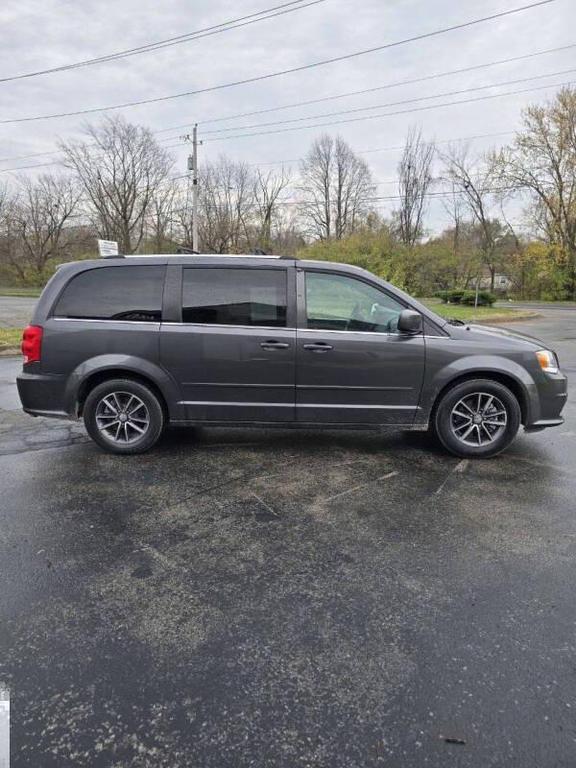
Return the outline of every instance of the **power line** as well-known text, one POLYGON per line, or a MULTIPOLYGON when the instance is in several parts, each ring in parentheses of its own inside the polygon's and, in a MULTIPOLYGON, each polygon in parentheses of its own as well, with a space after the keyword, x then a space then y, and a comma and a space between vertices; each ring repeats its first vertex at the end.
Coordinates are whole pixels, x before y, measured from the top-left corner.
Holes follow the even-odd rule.
MULTIPOLYGON (((506 131, 494 133, 479 134, 468 136, 437 140, 425 143, 446 144, 468 141, 472 141, 477 139, 490 138, 513 135, 516 131, 506 131)), ((49 162, 3 169, 0 169, 0 173, 13 172, 50 166, 61 165, 59 161, 49 162)), ((394 146, 382 147, 362 150, 354 150, 359 154, 368 154, 380 152, 401 151, 405 148, 402 144, 394 146)), ((250 166, 285 165, 302 161, 305 158, 296 158, 265 162, 246 164, 250 166)), ((184 146, 185 142, 180 143, 166 147, 166 149, 175 147, 184 146)), ((176 179, 181 178, 188 178, 188 174, 183 174, 174 178, 176 179)), ((40 154, 57 154, 55 153, 37 153, 40 154)))
POLYGON ((338 125, 383 118, 431 110, 446 107, 477 102, 506 96, 515 95, 551 88, 559 88, 573 85, 573 81, 553 84, 483 96, 431 105, 375 115, 370 115, 325 123, 317 123, 310 125, 276 129, 267 131, 263 131, 206 139, 206 143, 210 143, 234 139, 276 134, 322 127, 331 127, 338 125))
MULTIPOLYGON (((447 144, 465 141, 470 141, 478 139, 499 137, 507 135, 513 135, 516 131, 506 131, 504 132, 482 134, 478 134, 466 137, 460 137, 449 139, 436 140, 433 142, 425 142, 425 144, 447 144)), ((404 149, 403 145, 398 146, 379 148, 374 148, 366 150, 360 150, 360 153, 372 153, 386 151, 400 151, 404 149)))
POLYGON ((0 158, 0 163, 7 162, 16 162, 16 161, 29 159, 57 154, 61 153, 58 149, 49 151, 27 154, 28 155, 13 156, 2 158, 0 158))
POLYGON ((537 2, 451 26, 414 36, 405 39, 340 56, 334 57, 287 69, 217 85, 171 95, 100 107, 43 115, 6 119, 0 120, 0 124, 12 124, 97 113, 162 102, 179 98, 235 87, 278 77, 369 54, 393 48, 410 43, 437 36, 522 12, 533 8, 550 4, 557 0, 537 0, 537 2))
MULTIPOLYGON (((0 163, 17 162, 20 160, 26 160, 38 157, 43 157, 60 154, 60 149, 54 149, 49 152, 37 152, 27 155, 20 155, 16 157, 6 157, 0 158, 0 163)), ((456 141, 488 138, 494 136, 505 136, 514 132, 512 131, 506 131, 503 133, 489 133, 479 134, 475 136, 469 136, 464 139, 458 138, 448 140, 451 141, 456 141)), ((272 160, 271 162, 257 163, 248 163, 248 165, 285 165, 289 163, 297 163, 304 158, 297 157, 286 160, 272 160)), ((403 149, 403 146, 396 146, 371 149, 357 150, 366 153, 375 152, 386 152, 403 149)), ((39 168, 45 165, 57 165, 57 163, 41 163, 27 166, 23 165, 18 168, 0 168, 0 174, 3 171, 20 170, 22 168, 39 168)), ((170 144, 164 149, 172 149, 183 146, 186 142, 180 141, 175 144, 170 144)), ((175 137, 172 136, 167 139, 158 139, 159 142, 166 141, 172 141, 175 137)), ((155 134, 160 133, 160 131, 151 131, 155 134)), ((434 143, 441 145, 442 141, 434 143)))
MULTIPOLYGON (((446 139, 436 140, 432 142, 424 142, 424 144, 447 144, 468 141, 472 141, 477 139, 490 138, 513 135, 517 132, 513 131, 504 131, 492 133, 479 134, 463 137, 457 137, 446 139)), ((380 147, 367 149, 353 150, 358 154, 368 154, 382 152, 402 151, 405 145, 396 145, 394 146, 380 147)), ((304 157, 295 158, 246 164, 249 166, 263 166, 286 165, 293 163, 301 162, 304 157)))
POLYGON ((302 0, 292 0, 292 1, 241 17, 185 34, 105 55, 46 69, 0 78, 0 83, 19 80, 53 73, 81 68, 95 64, 104 63, 181 44, 235 29, 299 10, 319 3, 326 2, 326 0, 310 0, 306 3, 302 0))
MULTIPOLYGON (((517 184, 512 186, 496 188, 483 188, 477 191, 482 194, 499 194, 511 191, 515 191, 526 188, 517 184)), ((400 195, 383 195, 379 196, 373 196, 359 199, 359 202, 375 202, 396 201, 404 198, 400 195)), ((452 190, 450 191, 444 191, 426 192, 421 196, 427 198, 439 198, 461 194, 466 194, 465 190, 452 190)), ((277 203, 281 205, 316 205, 318 201, 310 200, 284 200, 277 203)))
MULTIPOLYGON (((203 126, 209 124, 268 113, 346 98, 351 96, 362 95, 401 86, 416 84, 457 74, 461 74, 495 66, 524 60, 552 53, 568 50, 575 48, 576 44, 566 45, 522 55, 443 72, 385 84, 380 86, 337 94, 325 97, 287 104, 274 107, 203 120, 198 124, 203 126)), ((189 127, 191 122, 158 130, 157 134, 189 127)))
POLYGON ((38 168, 52 166, 60 165, 61 163, 57 161, 50 162, 30 165, 23 166, 19 166, 11 168, 0 169, 0 173, 5 173, 38 168))
POLYGON ((233 126, 204 132, 203 135, 208 136, 234 131, 291 124, 311 120, 357 113, 377 109, 381 109, 423 101, 485 90, 493 88, 516 84, 574 73, 576 68, 571 69, 490 84, 417 97, 381 104, 355 108, 283 120, 244 126, 233 126))
MULTIPOLYGON (((570 44, 554 48, 533 52, 515 57, 488 62, 476 65, 398 82, 390 83, 368 89, 353 91, 305 101, 282 105, 269 108, 204 120, 202 125, 262 114, 341 99, 356 95, 361 95, 391 88, 414 84, 453 75, 518 61, 575 48, 576 44, 570 44)), ((13 162, 47 156, 60 154, 60 149, 23 155, 0 158, 0 163, 13 162)), ((152 131, 155 135, 171 131, 190 127, 190 122, 182 124, 152 131)), ((167 141, 171 140, 176 137, 170 137, 167 141)), ((293 159, 285 162, 294 162, 293 159)), ((271 164, 282 164, 275 162, 271 164)))
MULTIPOLYGON (((61 150, 51 150, 51 151, 32 153, 27 155, 15 156, 0 159, 0 163, 9 162, 15 162, 21 160, 32 159, 38 157, 42 157, 56 155, 61 155, 61 150)), ((0 172, 41 167, 51 165, 58 165, 60 161, 55 161, 53 162, 43 163, 4 169, 0 168, 0 172)), ((171 141, 176 137, 171 137, 164 139, 158 139, 159 144, 165 141, 171 141)), ((182 146, 184 142, 179 142, 178 144, 166 146, 166 149, 176 146, 182 146)), ((87 147, 96 146, 96 143, 89 143, 87 147)), ((155 134, 159 131, 152 131, 151 133, 155 134)))

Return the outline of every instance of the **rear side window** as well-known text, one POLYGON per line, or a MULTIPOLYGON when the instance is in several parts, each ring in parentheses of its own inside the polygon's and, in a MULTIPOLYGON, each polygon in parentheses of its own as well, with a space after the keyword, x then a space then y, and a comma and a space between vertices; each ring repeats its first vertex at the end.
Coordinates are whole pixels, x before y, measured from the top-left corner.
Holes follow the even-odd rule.
POLYGON ((185 323, 275 327, 286 326, 287 288, 286 270, 207 268, 184 268, 183 275, 182 318, 185 323))
POLYGON ((138 322, 161 321, 163 283, 165 271, 165 266, 127 266, 125 267, 105 267, 89 270, 78 275, 71 279, 58 300, 53 314, 57 317, 80 319, 121 320, 138 322))

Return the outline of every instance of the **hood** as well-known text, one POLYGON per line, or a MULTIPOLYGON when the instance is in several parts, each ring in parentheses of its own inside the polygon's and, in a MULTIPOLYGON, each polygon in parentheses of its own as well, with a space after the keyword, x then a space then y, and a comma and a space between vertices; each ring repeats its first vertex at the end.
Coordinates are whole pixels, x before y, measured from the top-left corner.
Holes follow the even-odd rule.
POLYGON ((470 338, 470 334, 488 341, 490 337, 497 338, 505 338, 517 341, 531 346, 536 349, 548 349, 547 345, 537 338, 529 335, 520 333, 499 327, 470 324, 459 326, 445 326, 454 337, 461 338, 470 338))

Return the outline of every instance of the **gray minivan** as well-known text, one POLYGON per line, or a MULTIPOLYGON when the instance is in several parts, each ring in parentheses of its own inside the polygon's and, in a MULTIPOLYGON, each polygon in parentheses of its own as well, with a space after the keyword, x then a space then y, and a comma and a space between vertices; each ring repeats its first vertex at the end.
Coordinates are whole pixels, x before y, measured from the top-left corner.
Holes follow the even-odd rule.
POLYGON ((114 453, 133 454, 152 448, 166 424, 348 428, 379 428, 390 425, 409 430, 431 430, 455 456, 490 457, 508 447, 522 423, 528 432, 563 423, 561 412, 567 398, 567 378, 560 372, 557 355, 535 339, 507 331, 447 321, 396 288, 362 269, 342 264, 257 256, 166 256, 122 257, 66 264, 59 268, 44 290, 23 339, 24 366, 17 385, 24 410, 31 415, 83 419, 89 434, 99 446, 114 453))

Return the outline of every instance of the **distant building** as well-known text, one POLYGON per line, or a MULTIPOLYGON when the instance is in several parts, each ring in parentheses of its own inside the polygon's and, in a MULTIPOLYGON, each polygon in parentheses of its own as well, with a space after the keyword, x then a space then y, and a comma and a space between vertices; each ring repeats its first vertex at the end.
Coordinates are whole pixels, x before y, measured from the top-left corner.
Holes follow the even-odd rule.
MULTIPOLYGON (((494 280, 494 291, 503 293, 511 290, 514 285, 513 281, 505 274, 496 274, 494 280)), ((483 290, 491 290, 491 277, 485 275, 479 278, 479 288, 483 290)))

